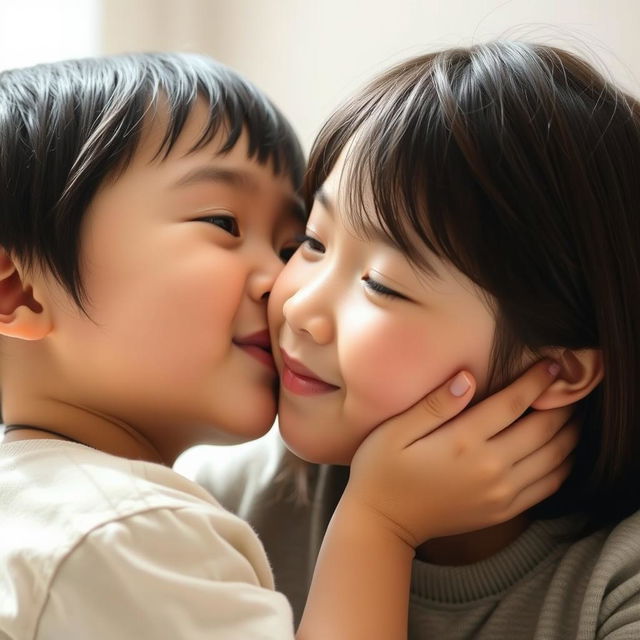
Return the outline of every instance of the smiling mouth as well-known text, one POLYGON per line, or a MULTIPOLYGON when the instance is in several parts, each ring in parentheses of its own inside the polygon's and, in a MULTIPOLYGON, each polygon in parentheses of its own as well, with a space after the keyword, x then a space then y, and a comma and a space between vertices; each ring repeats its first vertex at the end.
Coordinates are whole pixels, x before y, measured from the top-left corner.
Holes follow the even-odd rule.
POLYGON ((320 395, 335 391, 340 388, 316 377, 314 373, 298 361, 292 358, 282 349, 283 367, 281 378, 282 386, 295 395, 308 396, 320 395))

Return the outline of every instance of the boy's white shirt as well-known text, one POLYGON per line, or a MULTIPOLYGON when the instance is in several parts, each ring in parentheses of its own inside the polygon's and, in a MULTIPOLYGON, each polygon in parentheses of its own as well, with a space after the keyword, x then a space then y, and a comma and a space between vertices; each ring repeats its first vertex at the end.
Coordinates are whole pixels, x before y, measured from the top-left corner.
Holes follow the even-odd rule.
POLYGON ((28 440, 0 445, 0 592, 0 635, 15 639, 76 638, 97 640, 117 638, 219 638, 223 639, 294 638, 291 610, 286 598, 273 590, 273 579, 263 547, 250 526, 221 507, 209 493, 172 470, 159 465, 115 457, 77 444, 54 440, 28 440))
POLYGON ((306 501, 297 490, 291 459, 280 437, 277 420, 273 428, 260 439, 231 447, 217 446, 200 446, 188 450, 177 459, 174 469, 203 486, 209 491, 215 491, 223 505, 244 520, 252 523, 267 551, 270 563, 275 572, 276 589, 285 593, 294 610, 294 618, 298 623, 306 603, 307 595, 317 557, 327 525, 348 478, 349 467, 331 467, 309 464, 306 473, 310 495, 306 501), (338 487, 326 486, 334 481, 338 481, 338 487))

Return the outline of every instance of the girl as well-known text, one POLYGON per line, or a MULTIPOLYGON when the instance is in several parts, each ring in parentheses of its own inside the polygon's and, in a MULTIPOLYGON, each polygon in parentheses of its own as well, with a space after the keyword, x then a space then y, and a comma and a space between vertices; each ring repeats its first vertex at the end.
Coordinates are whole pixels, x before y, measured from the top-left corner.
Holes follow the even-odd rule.
MULTIPOLYGON (((640 345, 636 335, 640 320, 640 114, 638 104, 573 55, 555 48, 511 42, 497 42, 416 57, 382 74, 336 112, 323 127, 312 149, 305 189, 312 208, 304 242, 280 276, 270 297, 270 320, 275 358, 281 380, 279 420, 281 434, 294 453, 312 462, 352 466, 352 473, 367 463, 358 446, 376 424, 414 402, 421 393, 462 367, 477 379, 476 401, 504 385, 537 357, 550 356, 562 365, 559 377, 532 405, 539 410, 578 404, 580 439, 570 480, 553 496, 522 516, 461 536, 423 535, 413 567, 409 616, 410 638, 632 639, 640 637, 639 404, 640 345)), ((280 505, 281 519, 266 523, 265 491, 243 494, 241 513, 256 525, 273 560, 280 557, 277 540, 288 540, 287 529, 309 537, 287 544, 289 562, 275 567, 277 584, 286 592, 305 589, 308 573, 300 557, 310 546, 312 558, 336 503, 340 514, 346 475, 334 465, 312 472, 310 507, 280 505), (308 530, 298 528, 312 511, 308 530)), ((366 606, 335 592, 335 612, 366 606)), ((312 601, 326 584, 319 567, 309 595, 312 601)), ((219 489, 215 470, 203 469, 198 479, 219 489)), ((320 624, 311 604, 301 626, 320 624)), ((437 491, 445 493, 453 479, 443 471, 437 491)), ((460 453, 474 455, 472 438, 459 443, 460 453)), ((342 532, 332 519, 327 536, 342 532)))
MULTIPOLYGON (((16 639, 89 638, 292 638, 291 610, 283 595, 276 593, 264 550, 248 525, 224 510, 206 492, 169 469, 178 454, 195 443, 246 441, 264 434, 273 422, 275 369, 269 347, 266 306, 273 282, 293 248, 304 215, 297 195, 302 169, 301 151, 288 123, 260 92, 223 66, 199 56, 158 54, 71 61, 0 73, 0 378, 3 417, 8 424, 0 452, 0 637, 16 639)), ((492 474, 448 454, 445 467, 459 479, 455 496, 434 494, 420 524, 464 530, 531 505, 530 482, 545 496, 565 477, 568 466, 553 458, 526 475, 492 474), (487 521, 486 497, 502 487, 515 501, 492 510, 487 521), (484 490, 471 492, 481 479, 484 490)), ((397 433, 428 432, 462 409, 471 398, 473 379, 462 371, 450 391, 447 385, 430 398, 441 410, 415 413, 397 433)), ((513 397, 533 401, 558 373, 539 366, 500 401, 500 417, 492 406, 461 424, 464 431, 494 420, 496 432, 519 416, 511 407, 513 397)), ((384 517, 394 515, 375 493, 379 478, 370 478, 366 467, 343 515, 346 524, 372 509, 384 517)), ((406 461, 403 449, 373 444, 373 459, 393 459, 417 481, 433 483, 429 451, 406 461)), ((360 624, 350 611, 342 620, 320 598, 315 604, 345 634, 360 624)), ((363 533, 364 539, 386 542, 389 520, 382 519, 363 533)), ((564 428, 552 441, 562 459, 575 440, 564 428)), ((341 541, 327 550, 328 576, 345 553, 341 541)), ((567 418, 560 412, 542 421, 555 433, 567 418)), ((305 638, 327 637, 312 623, 305 628, 305 638)), ((537 446, 526 440, 518 446, 522 456, 537 446)), ((398 469, 379 474, 392 484, 398 469)), ((379 580, 375 563, 368 578, 379 580)))

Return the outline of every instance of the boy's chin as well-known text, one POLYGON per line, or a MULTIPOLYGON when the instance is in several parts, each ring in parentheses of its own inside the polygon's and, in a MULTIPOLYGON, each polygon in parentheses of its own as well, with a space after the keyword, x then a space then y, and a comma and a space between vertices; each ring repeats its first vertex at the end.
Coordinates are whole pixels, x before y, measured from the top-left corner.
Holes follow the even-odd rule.
POLYGON ((275 401, 271 402, 266 401, 259 404, 241 406, 227 416, 223 426, 221 419, 219 428, 215 430, 220 444, 240 444, 260 438, 268 433, 275 423, 276 415, 276 406, 275 401))
POLYGON ((205 444, 221 446, 227 446, 243 444, 260 438, 267 434, 273 425, 273 421, 269 423, 261 425, 261 428, 257 429, 245 430, 232 432, 219 430, 214 433, 213 432, 206 442, 200 442, 197 444, 205 444))

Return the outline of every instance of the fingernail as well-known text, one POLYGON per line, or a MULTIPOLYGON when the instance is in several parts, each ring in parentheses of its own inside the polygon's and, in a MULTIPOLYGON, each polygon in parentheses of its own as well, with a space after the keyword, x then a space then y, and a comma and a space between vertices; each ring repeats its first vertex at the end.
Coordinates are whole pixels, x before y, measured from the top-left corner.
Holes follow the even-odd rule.
POLYGON ((460 397, 464 395, 468 390, 470 388, 471 384, 465 373, 461 372, 454 378, 449 387, 450 392, 456 397, 460 397))
POLYGON ((557 363, 556 362, 552 362, 548 367, 548 372, 549 370, 550 375, 555 377, 560 371, 561 370, 561 366, 557 363))

